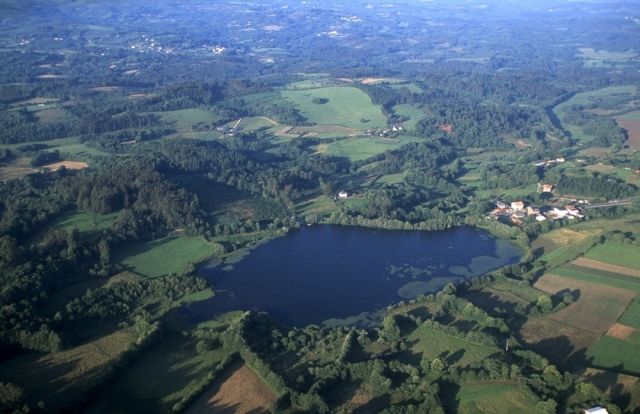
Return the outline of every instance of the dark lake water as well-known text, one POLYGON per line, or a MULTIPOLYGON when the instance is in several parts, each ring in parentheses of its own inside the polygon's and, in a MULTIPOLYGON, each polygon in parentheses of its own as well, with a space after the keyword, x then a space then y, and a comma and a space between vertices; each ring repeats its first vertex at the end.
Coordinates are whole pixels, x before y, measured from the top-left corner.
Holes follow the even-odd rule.
POLYGON ((257 247, 236 264, 209 264, 201 267, 198 272, 213 282, 216 294, 212 299, 191 305, 184 310, 188 318, 197 321, 206 320, 218 314, 233 310, 267 311, 275 319, 287 325, 301 326, 313 323, 318 324, 331 319, 342 320, 375 311, 402 300, 414 298, 423 293, 435 292, 451 281, 457 281, 479 275, 519 260, 521 251, 515 244, 495 238, 483 231, 466 227, 437 232, 391 231, 342 226, 320 225, 300 229, 257 247))

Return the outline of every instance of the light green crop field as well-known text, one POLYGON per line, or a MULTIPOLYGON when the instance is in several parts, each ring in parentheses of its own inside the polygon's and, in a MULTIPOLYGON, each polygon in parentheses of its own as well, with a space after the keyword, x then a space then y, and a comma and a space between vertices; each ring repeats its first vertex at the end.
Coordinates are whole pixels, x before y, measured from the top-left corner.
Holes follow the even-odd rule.
POLYGON ((619 339, 609 336, 604 336, 587 349, 586 356, 589 360, 591 365, 600 368, 609 369, 618 372, 630 373, 635 375, 640 374, 640 344, 632 341, 619 339))
POLYGON ((631 302, 619 320, 620 323, 640 330, 640 298, 636 298, 635 300, 631 302))
POLYGON ((185 270, 189 265, 202 261, 213 254, 213 246, 201 237, 170 237, 150 242, 139 243, 121 248, 115 255, 114 260, 127 270, 149 277, 158 277, 174 273, 179 273, 185 270))
POLYGON ((466 366, 472 363, 481 361, 488 356, 501 351, 497 349, 489 346, 468 341, 422 325, 419 325, 407 338, 408 343, 413 343, 409 351, 413 354, 431 360, 439 357, 443 354, 447 354, 448 363, 452 366, 466 366))
POLYGON ((483 413, 490 414, 508 414, 515 413, 526 414, 530 413, 533 414, 537 412, 535 408, 538 401, 536 397, 528 390, 524 387, 516 384, 496 382, 489 382, 487 383, 471 383, 463 384, 456 395, 458 406, 457 412, 461 414, 479 414, 483 413))
POLYGON ((292 103, 310 122, 322 125, 339 125, 352 128, 361 129, 384 127, 387 121, 381 111, 381 107, 373 104, 370 98, 362 91, 353 87, 326 87, 322 88, 301 91, 287 90, 281 92, 282 97, 292 103), (328 99, 327 103, 313 103, 314 98, 328 99))
POLYGON ((172 111, 160 112, 156 112, 156 115, 160 116, 163 120, 172 124, 177 131, 182 132, 188 132, 192 131, 192 125, 200 122, 209 124, 217 121, 221 118, 212 112, 197 108, 190 108, 192 109, 187 109, 172 111))
POLYGON ((392 108, 396 115, 410 117, 410 120, 404 121, 403 125, 407 130, 411 131, 415 130, 417 122, 425 117, 425 114, 423 110, 415 106, 408 104, 402 104, 400 105, 396 105, 392 108))
POLYGON ((562 276, 613 287, 640 292, 640 278, 601 271, 599 270, 569 265, 559 268, 553 269, 552 273, 562 276))
POLYGON ((592 248, 586 255, 587 258, 600 261, 607 263, 631 268, 640 270, 640 247, 638 246, 610 241, 592 248))
POLYGON ((346 157, 353 161, 363 160, 386 151, 396 149, 408 143, 424 141, 424 138, 413 137, 409 136, 402 136, 395 138, 371 137, 347 138, 327 145, 324 154, 332 156, 337 156, 346 157))
POLYGON ((160 345, 147 353, 120 377, 114 385, 110 386, 88 413, 170 412, 174 404, 179 402, 200 386, 207 382, 207 373, 214 369, 227 356, 227 352, 222 348, 202 353, 195 352, 195 340, 178 337, 171 337, 162 341, 160 345))

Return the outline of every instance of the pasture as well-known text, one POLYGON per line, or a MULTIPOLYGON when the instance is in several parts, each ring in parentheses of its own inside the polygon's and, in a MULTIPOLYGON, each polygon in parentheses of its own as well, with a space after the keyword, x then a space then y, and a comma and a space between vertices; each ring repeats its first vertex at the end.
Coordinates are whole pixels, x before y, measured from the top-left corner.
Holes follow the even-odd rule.
POLYGON ((351 128, 360 129, 382 127, 386 126, 386 119, 382 113, 380 107, 372 103, 370 98, 365 93, 354 87, 327 87, 302 91, 294 90, 281 90, 281 97, 293 104, 309 122, 324 125, 339 125, 351 128), (326 103, 316 103, 325 99, 326 103))
POLYGON ((411 82, 409 83, 393 83, 388 86, 392 88, 393 89, 400 90, 404 88, 408 90, 412 93, 420 93, 424 92, 423 88, 418 85, 418 84, 411 82))
POLYGON ((619 320, 619 322, 627 326, 632 327, 636 329, 640 329, 640 298, 636 298, 635 300, 631 302, 619 320))
POLYGON ((107 229, 111 227, 118 214, 117 213, 107 214, 97 214, 81 211, 66 212, 56 219, 48 228, 53 229, 64 228, 67 232, 76 229, 80 232, 83 237, 90 237, 98 236, 102 230, 107 229))
POLYGON ((93 414, 104 413, 124 413, 135 412, 140 413, 163 412, 171 412, 173 406, 190 396, 193 392, 207 383, 208 379, 208 373, 215 369, 224 359, 228 355, 227 351, 221 348, 203 352, 196 352, 195 340, 178 335, 163 339, 161 344, 155 347, 138 360, 110 387, 105 392, 88 412, 93 414))
POLYGON ((415 130, 417 122, 426 117, 425 112, 421 109, 413 105, 407 104, 402 104, 393 106, 393 111, 396 115, 410 118, 402 123, 407 130, 411 131, 415 130))
POLYGON ((296 212, 302 216, 307 216, 314 215, 321 216, 328 215, 333 212, 339 210, 334 200, 330 197, 322 195, 315 198, 308 200, 303 201, 296 206, 296 212))
POLYGON ((269 412, 270 405, 275 401, 276 395, 255 373, 242 362, 236 362, 227 368, 214 382, 211 387, 185 411, 189 414, 202 414, 219 411, 224 412, 229 409, 236 413, 264 413, 269 412))
POLYGON ((578 53, 575 55, 585 61, 583 63, 585 67, 610 67, 628 62, 636 56, 636 53, 631 50, 622 52, 605 50, 606 49, 596 49, 589 47, 578 48, 578 53))
POLYGON ((155 114, 161 117, 162 120, 170 124, 179 132, 192 132, 192 126, 199 123, 210 124, 219 120, 220 118, 211 112, 198 108, 187 109, 162 112, 156 112, 155 114))
POLYGON ((587 350, 586 355, 591 365, 600 368, 609 369, 616 372, 628 373, 636 375, 640 374, 640 342, 637 341, 620 339, 610 336, 603 336, 587 350))
POLYGON ((514 383, 504 382, 476 382, 472 383, 462 383, 453 400, 449 395, 449 392, 454 390, 442 389, 446 394, 443 398, 448 409, 452 412, 463 414, 510 414, 516 412, 522 414, 533 414, 537 412, 535 408, 538 400, 534 394, 525 387, 514 383))
POLYGON ((599 107, 591 111, 603 110, 598 112, 604 116, 611 114, 625 107, 618 101, 622 98, 626 98, 631 99, 637 92, 637 88, 632 85, 614 86, 576 94, 570 99, 559 104, 552 110, 561 121, 565 129, 571 132, 573 138, 582 141, 587 141, 593 138, 584 132, 581 128, 566 121, 566 112, 569 108, 577 106, 590 106, 595 104, 599 107))
POLYGON ((499 349, 486 345, 473 342, 435 330, 420 324, 411 334, 407 336, 406 340, 410 347, 404 357, 410 362, 417 363, 422 359, 426 358, 430 360, 437 358, 444 358, 450 366, 459 367, 463 367, 473 363, 481 361, 490 355, 501 352, 499 349))
POLYGON ((590 259, 615 265, 626 267, 637 270, 640 270, 640 247, 628 244, 611 241, 607 241, 606 243, 598 245, 589 251, 585 256, 590 259))
POLYGON ((125 351, 129 349, 135 343, 135 336, 128 327, 114 332, 84 344, 59 352, 45 355, 32 353, 22 355, 0 364, 0 378, 5 382, 10 382, 19 386, 24 390, 27 402, 34 406, 38 401, 44 401, 47 411, 56 412, 62 412, 76 401, 82 400, 93 384, 103 379, 125 351))
POLYGON ((350 138, 337 141, 329 144, 324 147, 324 153, 325 155, 346 157, 353 161, 363 160, 386 151, 396 149, 403 145, 413 142, 419 142, 425 140, 422 138, 407 136, 402 136, 397 138, 367 137, 350 138))
POLYGON ((211 256, 214 252, 212 244, 199 237, 188 237, 170 237, 149 242, 132 244, 119 249, 114 256, 114 261, 127 270, 148 277, 159 277, 174 273, 180 273, 184 271, 191 265, 196 264, 211 256))
POLYGON ((593 283, 638 292, 640 292, 640 278, 608 272, 572 265, 567 265, 553 270, 554 274, 566 277, 593 283))

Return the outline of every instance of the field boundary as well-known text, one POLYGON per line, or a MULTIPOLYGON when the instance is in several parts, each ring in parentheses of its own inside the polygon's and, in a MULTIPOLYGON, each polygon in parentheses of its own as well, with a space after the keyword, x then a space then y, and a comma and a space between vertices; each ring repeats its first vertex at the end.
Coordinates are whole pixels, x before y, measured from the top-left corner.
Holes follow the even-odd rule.
POLYGON ((599 270, 635 277, 640 277, 640 270, 632 269, 627 267, 621 266, 583 257, 579 257, 572 262, 576 266, 599 270))

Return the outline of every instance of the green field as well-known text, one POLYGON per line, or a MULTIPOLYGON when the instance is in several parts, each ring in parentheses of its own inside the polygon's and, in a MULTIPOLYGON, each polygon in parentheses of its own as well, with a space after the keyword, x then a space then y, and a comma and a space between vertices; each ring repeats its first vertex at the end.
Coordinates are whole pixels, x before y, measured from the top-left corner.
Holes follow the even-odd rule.
POLYGON ((557 105, 552 110, 561 121, 565 129, 571 132, 572 138, 582 141, 589 141, 592 137, 584 133, 580 127, 574 126, 566 122, 564 109, 568 107, 582 105, 584 106, 593 104, 595 101, 612 96, 627 94, 631 95, 637 92, 637 88, 632 85, 625 86, 613 86, 576 94, 570 99, 557 105))
POLYGON ((623 114, 618 117, 624 119, 629 120, 640 120, 640 110, 636 111, 634 111, 623 114))
POLYGON ((635 300, 631 302, 619 320, 620 323, 640 330, 640 298, 636 298, 635 300))
POLYGON ((63 154, 69 154, 77 158, 73 160, 79 160, 83 157, 88 156, 95 156, 106 155, 107 153, 95 148, 86 145, 78 140, 78 138, 72 137, 64 138, 50 140, 15 144, 0 144, 0 150, 3 149, 15 150, 26 145, 46 145, 48 151, 57 150, 63 154))
POLYGON ((363 160, 386 151, 396 149, 408 143, 425 141, 421 138, 408 136, 403 136, 396 138, 367 137, 361 138, 350 138, 337 141, 328 145, 324 154, 332 156, 337 156, 346 157, 353 161, 363 160))
POLYGON ((360 129, 384 127, 387 122, 381 111, 380 106, 374 105, 365 93, 355 87, 326 87, 322 88, 301 91, 287 90, 281 92, 282 97, 295 105, 308 120, 310 122, 322 125, 339 125, 351 128, 360 129), (313 103, 314 98, 323 98, 329 100, 323 104, 313 103))
MULTIPOLYGON (((237 126, 242 128, 242 132, 252 132, 257 130, 262 129, 270 128, 276 125, 274 120, 271 122, 269 118, 263 117, 244 117, 241 121, 237 126)), ((229 127, 235 127, 237 120, 225 125, 229 127)))
POLYGON ((587 258, 621 266, 640 270, 640 247, 638 246, 610 241, 597 246, 590 250, 586 255, 587 258))
POLYGON ((586 357, 589 358, 591 365, 601 368, 610 369, 617 372, 622 372, 636 374, 640 374, 640 344, 636 342, 616 338, 608 336, 604 336, 589 347, 586 353, 586 357))
POLYGON ((197 108, 190 108, 192 109, 187 109, 172 111, 160 112, 156 112, 156 115, 160 116, 162 120, 171 124, 179 132, 188 132, 192 131, 192 126, 197 123, 203 123, 210 124, 219 120, 220 117, 212 113, 212 112, 197 108))
POLYGON ((582 58, 584 61, 584 66, 592 68, 599 67, 611 67, 619 64, 628 62, 636 56, 636 53, 631 50, 622 52, 612 51, 602 49, 598 50, 593 48, 588 48, 584 47, 578 49, 578 54, 575 56, 582 58))
POLYGON ((334 200, 329 197, 322 195, 310 200, 307 200, 298 204, 296 207, 296 212, 302 216, 315 215, 327 215, 333 212, 338 210, 337 205, 334 200))
POLYGON ((3 382, 9 382, 18 385, 24 390, 28 403, 33 406, 40 401, 44 401, 47 412, 69 412, 70 406, 75 401, 82 400, 85 393, 91 391, 93 385, 98 381, 105 380, 109 375, 124 353, 134 345, 136 337, 128 327, 103 336, 86 343, 57 352, 48 354, 24 353, 0 364, 0 377, 3 382))
POLYGON ((522 386, 516 384, 500 382, 490 382, 484 383, 470 383, 462 384, 455 397, 455 405, 458 407, 450 407, 451 410, 461 414, 479 414, 483 413, 490 414, 509 414, 513 413, 528 414, 528 413, 535 414, 536 410, 537 399, 529 390, 522 386))
POLYGON ((396 84, 392 84, 388 85, 393 89, 399 90, 403 88, 409 89, 408 90, 412 93, 421 93, 425 91, 420 87, 420 86, 415 83, 394 83, 396 84))
POLYGON ((139 243, 122 248, 115 254, 115 261, 125 269, 149 277, 158 277, 174 273, 179 273, 185 270, 189 265, 202 261, 213 254, 213 248, 210 243, 199 237, 170 237, 145 243, 139 243))
POLYGON ((421 109, 413 105, 407 104, 402 104, 400 105, 395 105, 393 108, 394 113, 399 116, 404 116, 411 118, 407 121, 404 121, 403 125, 407 130, 411 131, 415 130, 417 122, 425 117, 425 112, 421 109))
POLYGON ((430 360, 446 355, 447 362, 452 366, 466 366, 472 363, 481 361, 490 355, 500 352, 498 349, 489 346, 468 341, 422 325, 420 325, 407 337, 407 341, 412 344, 410 349, 411 353, 430 360))
POLYGON ((601 271, 597 270, 569 265, 555 269, 551 272, 558 275, 594 283, 640 292, 640 278, 601 271))
POLYGON ((214 369, 221 363, 228 353, 222 348, 202 353, 195 352, 195 340, 178 337, 171 337, 166 339, 157 347, 146 354, 130 368, 126 372, 114 385, 110 386, 98 401, 88 412, 93 413, 134 413, 171 412, 173 405, 181 401, 197 388, 208 381, 207 374, 214 369))
POLYGON ((102 230, 110 228, 118 214, 117 213, 109 214, 97 214, 86 212, 69 212, 64 214, 52 223, 50 227, 53 228, 63 228, 68 231, 76 228, 83 236, 90 237, 97 236, 102 230))

